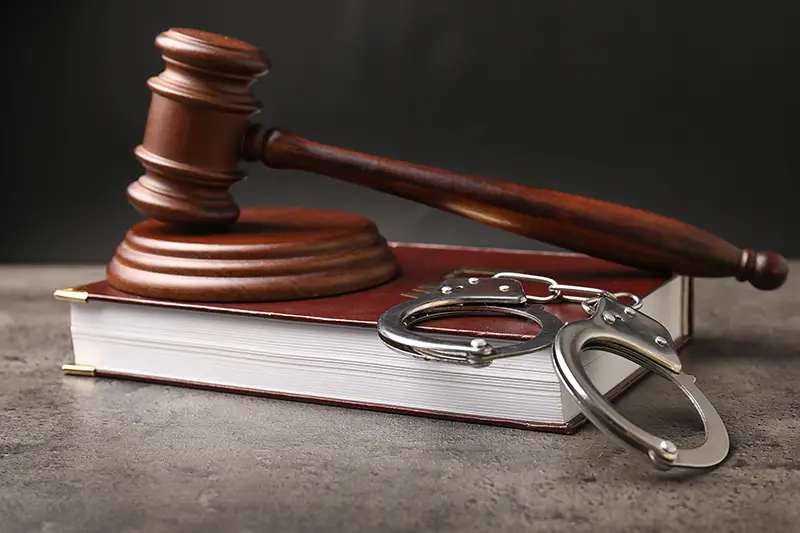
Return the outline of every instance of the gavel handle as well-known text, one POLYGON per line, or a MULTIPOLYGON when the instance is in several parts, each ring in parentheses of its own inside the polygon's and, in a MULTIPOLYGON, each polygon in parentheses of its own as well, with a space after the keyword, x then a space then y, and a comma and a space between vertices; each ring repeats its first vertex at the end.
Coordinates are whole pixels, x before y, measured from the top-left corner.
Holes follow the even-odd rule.
POLYGON ((768 290, 779 288, 788 276, 788 265, 781 255, 768 251, 743 250, 720 238, 688 224, 653 213, 591 198, 504 182, 488 178, 465 175, 342 149, 307 140, 290 132, 275 129, 262 132, 258 140, 250 140, 244 155, 251 160, 261 159, 270 168, 303 170, 382 191, 566 249, 648 271, 679 274, 698 277, 734 277, 740 281, 748 281, 757 289, 768 290))

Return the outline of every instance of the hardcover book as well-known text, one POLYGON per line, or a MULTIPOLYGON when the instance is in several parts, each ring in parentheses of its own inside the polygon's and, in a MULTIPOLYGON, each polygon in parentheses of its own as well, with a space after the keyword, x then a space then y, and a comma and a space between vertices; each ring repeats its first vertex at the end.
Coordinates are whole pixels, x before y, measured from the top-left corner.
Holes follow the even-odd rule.
MULTIPOLYGON (((278 398, 530 429, 573 433, 585 418, 559 381, 549 355, 538 353, 496 360, 482 368, 410 357, 389 349, 379 338, 375 327, 380 316, 392 306, 425 293, 452 277, 486 276, 509 271, 553 277, 560 283, 595 287, 612 292, 631 292, 643 299, 642 311, 664 324, 680 347, 692 337, 692 278, 644 272, 579 254, 402 243, 390 244, 402 267, 401 276, 374 288, 344 295, 301 300, 248 303, 169 301, 142 297, 118 291, 102 280, 55 292, 55 298, 69 302, 74 361, 64 366, 64 372, 110 378, 129 379, 278 398)), ((511 317, 471 316, 445 318, 413 326, 432 335, 480 337, 514 343, 533 337, 540 331, 534 322, 511 317)), ((636 382, 645 372, 640 366, 610 353, 586 351, 583 362, 595 386, 611 400, 636 382)), ((567 323, 587 317, 578 303, 546 303, 545 309, 567 323)), ((544 295, 543 286, 523 282, 530 295, 544 295)))

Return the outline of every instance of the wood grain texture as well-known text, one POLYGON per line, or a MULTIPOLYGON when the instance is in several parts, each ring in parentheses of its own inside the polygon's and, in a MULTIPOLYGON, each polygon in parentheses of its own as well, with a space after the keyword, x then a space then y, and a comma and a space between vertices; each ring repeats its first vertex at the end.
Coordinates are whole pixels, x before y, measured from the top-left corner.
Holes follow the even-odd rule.
POLYGON ((325 175, 415 201, 518 234, 568 249, 650 271, 668 272, 701 277, 734 277, 741 281, 749 281, 759 289, 773 289, 782 285, 788 274, 787 262, 779 254, 740 249, 723 239, 683 222, 653 213, 591 198, 511 183, 485 177, 470 176, 351 151, 307 140, 290 132, 274 129, 265 134, 261 150, 263 162, 272 168, 297 169, 325 175))
POLYGON ((397 276, 400 269, 394 254, 371 221, 352 214, 294 208, 250 208, 242 210, 239 220, 224 230, 187 232, 151 219, 131 227, 108 266, 106 274, 110 285, 120 290, 147 297, 189 301, 236 302, 308 299, 361 290, 381 284, 397 276))

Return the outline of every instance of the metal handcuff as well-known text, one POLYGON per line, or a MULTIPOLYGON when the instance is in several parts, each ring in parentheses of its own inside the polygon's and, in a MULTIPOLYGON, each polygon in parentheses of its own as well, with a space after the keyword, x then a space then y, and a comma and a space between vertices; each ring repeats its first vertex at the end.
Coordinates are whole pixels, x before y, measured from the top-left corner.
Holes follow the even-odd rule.
POLYGON ((395 351, 418 358, 483 367, 500 358, 539 353, 549 353, 559 378, 588 420, 616 442, 646 454, 657 469, 686 468, 710 468, 722 462, 729 454, 729 437, 723 421, 713 406, 697 387, 693 376, 684 373, 671 335, 663 325, 639 310, 643 302, 631 293, 613 293, 595 288, 560 284, 552 278, 513 272, 501 272, 489 277, 454 278, 447 280, 430 293, 391 308, 380 317, 377 326, 379 336, 384 343, 395 351), (675 383, 690 400, 702 419, 706 438, 698 447, 679 449, 674 443, 645 431, 620 414, 593 385, 581 361, 581 353, 587 350, 598 350, 621 356, 675 383), (495 346, 484 338, 441 340, 410 329, 415 325, 425 321, 451 316, 473 314, 511 314, 537 322, 542 330, 534 338, 506 346, 495 346), (543 304, 559 300, 580 304, 588 315, 586 319, 568 323, 545 311, 543 304), (519 279, 548 284, 548 296, 527 296, 519 279), (621 298, 631 299, 631 305, 622 304, 621 298))

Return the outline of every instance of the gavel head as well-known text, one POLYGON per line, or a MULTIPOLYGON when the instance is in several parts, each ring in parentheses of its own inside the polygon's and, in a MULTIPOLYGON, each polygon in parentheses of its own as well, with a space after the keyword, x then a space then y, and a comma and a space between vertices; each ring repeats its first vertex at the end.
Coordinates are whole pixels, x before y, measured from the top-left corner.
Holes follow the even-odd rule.
POLYGON ((251 87, 258 78, 268 72, 271 62, 262 52, 250 44, 220 35, 191 29, 172 29, 156 37, 156 45, 162 52, 166 65, 165 70, 148 81, 152 96, 143 142, 135 150, 136 156, 145 168, 145 174, 127 188, 129 202, 144 216, 170 224, 195 228, 219 226, 236 222, 240 211, 230 194, 231 186, 246 176, 239 166, 252 115, 261 111, 261 104, 252 94, 251 87))

